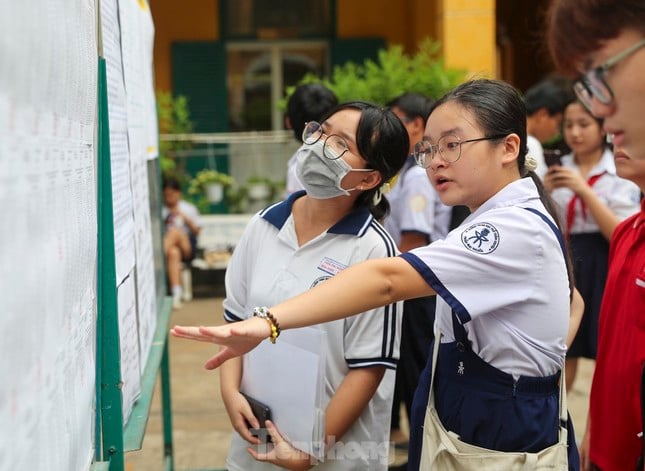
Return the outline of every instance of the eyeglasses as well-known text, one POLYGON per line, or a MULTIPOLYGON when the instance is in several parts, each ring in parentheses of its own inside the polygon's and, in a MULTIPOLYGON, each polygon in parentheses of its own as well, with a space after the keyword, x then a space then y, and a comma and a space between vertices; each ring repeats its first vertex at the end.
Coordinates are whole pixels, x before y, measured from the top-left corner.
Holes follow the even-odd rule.
POLYGON ((444 135, 438 140, 436 145, 432 145, 429 141, 424 140, 416 144, 414 150, 414 157, 417 164, 424 168, 428 168, 434 158, 438 153, 443 161, 447 163, 453 163, 460 159, 461 153, 461 145, 467 143, 489 140, 501 139, 507 136, 503 134, 497 135, 465 140, 460 140, 456 135, 444 135))
POLYGON ((645 46, 645 38, 637 43, 609 59, 605 63, 586 72, 574 83, 573 87, 576 94, 579 99, 588 110, 592 111, 592 99, 594 98, 599 102, 605 105, 611 104, 614 98, 614 94, 605 79, 607 72, 619 62, 641 48, 645 46))
MULTIPOLYGON (((349 147, 346 141, 340 136, 333 134, 325 136, 323 147, 323 154, 327 159, 334 160, 338 159, 347 152, 349 151, 349 147)), ((314 121, 306 123, 302 136, 303 143, 310 145, 316 143, 324 134, 321 124, 314 121)))

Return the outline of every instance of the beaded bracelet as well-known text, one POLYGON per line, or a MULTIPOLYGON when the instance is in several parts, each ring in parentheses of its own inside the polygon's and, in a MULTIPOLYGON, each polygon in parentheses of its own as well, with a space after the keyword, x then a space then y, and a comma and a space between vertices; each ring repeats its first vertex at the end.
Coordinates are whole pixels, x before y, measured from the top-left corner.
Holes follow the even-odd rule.
POLYGON ((267 307, 261 306, 263 307, 255 307, 253 311, 253 316, 265 319, 268 323, 271 331, 269 339, 274 345, 276 341, 281 332, 281 329, 277 320, 273 314, 269 311, 267 307))

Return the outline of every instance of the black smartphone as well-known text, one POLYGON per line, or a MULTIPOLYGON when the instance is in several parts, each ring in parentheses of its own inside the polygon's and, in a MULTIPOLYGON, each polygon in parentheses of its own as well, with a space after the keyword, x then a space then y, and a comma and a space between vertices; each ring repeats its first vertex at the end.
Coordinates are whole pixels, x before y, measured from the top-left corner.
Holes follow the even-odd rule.
POLYGON ((271 437, 265 427, 266 420, 272 420, 271 414, 271 410, 269 406, 256 399, 251 397, 244 393, 241 393, 249 403, 253 413, 261 426, 258 428, 249 428, 252 435, 258 437, 263 443, 267 443, 271 442, 271 437))
POLYGON ((562 166, 561 157, 561 151, 554 149, 544 149, 544 156, 545 162, 548 167, 555 165, 562 166))

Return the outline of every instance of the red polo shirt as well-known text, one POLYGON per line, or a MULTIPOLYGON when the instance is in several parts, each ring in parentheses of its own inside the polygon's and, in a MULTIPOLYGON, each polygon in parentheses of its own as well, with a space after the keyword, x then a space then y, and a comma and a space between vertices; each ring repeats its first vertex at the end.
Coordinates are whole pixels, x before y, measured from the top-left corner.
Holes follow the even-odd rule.
POLYGON ((640 378, 642 366, 645 361, 645 198, 641 203, 641 212, 622 222, 615 231, 611 240, 608 275, 600 314, 597 358, 590 399, 591 440, 590 445, 590 460, 604 471, 622 471, 635 469, 636 462, 642 451, 642 440, 636 436, 642 431, 640 397, 640 378))

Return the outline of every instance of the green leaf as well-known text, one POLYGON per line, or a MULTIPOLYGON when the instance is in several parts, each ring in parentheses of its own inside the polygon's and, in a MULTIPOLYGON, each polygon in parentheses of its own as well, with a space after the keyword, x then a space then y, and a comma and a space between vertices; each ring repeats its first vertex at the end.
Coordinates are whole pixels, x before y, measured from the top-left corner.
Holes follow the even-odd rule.
MULTIPOLYGON (((298 84, 322 83, 336 94, 340 102, 355 100, 362 100, 383 105, 404 92, 415 92, 437 99, 463 81, 466 76, 466 70, 446 68, 440 53, 441 48, 438 42, 427 39, 421 43, 417 52, 413 55, 405 54, 401 45, 392 45, 386 49, 379 49, 376 62, 369 59, 360 64, 349 62, 333 68, 330 78, 320 78, 313 74, 307 74, 298 84)), ((289 87, 286 91, 284 106, 295 87, 289 87)))

